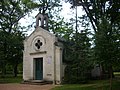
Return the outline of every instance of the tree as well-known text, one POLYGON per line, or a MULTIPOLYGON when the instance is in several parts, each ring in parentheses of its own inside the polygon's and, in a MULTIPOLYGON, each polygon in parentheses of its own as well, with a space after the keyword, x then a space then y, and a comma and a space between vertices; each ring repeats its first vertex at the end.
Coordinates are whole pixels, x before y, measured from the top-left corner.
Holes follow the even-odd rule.
POLYGON ((119 14, 119 7, 120 1, 118 0, 113 1, 109 0, 102 0, 104 1, 98 0, 99 1, 93 0, 66 0, 64 1, 69 1, 72 5, 72 7, 78 6, 82 6, 86 13, 89 18, 95 32, 98 30, 98 25, 100 24, 101 20, 103 17, 112 22, 110 23, 112 24, 116 23, 116 19, 118 22, 120 17, 119 14))
POLYGON ((61 37, 67 40, 69 40, 70 36, 73 32, 72 25, 64 21, 64 18, 58 17, 57 18, 56 16, 57 20, 49 20, 49 24, 50 22, 49 26, 49 30, 54 34, 59 37, 61 37))
POLYGON ((17 1, 13 0, 8 0, 10 1, 0 1, 1 7, 0 17, 1 16, 0 20, 1 18, 0 23, 0 29, 4 31, 9 32, 9 33, 12 32, 13 27, 16 25, 17 25, 18 21, 22 18, 27 14, 29 13, 27 12, 33 11, 31 10, 35 8, 39 6, 38 5, 37 3, 33 3, 33 1, 29 0, 21 0, 23 1, 15 0, 17 1))
MULTIPOLYGON (((0 47, 1 45, 0 50, 2 54, 0 56, 2 58, 0 58, 2 66, 1 68, 2 70, 2 76, 4 76, 5 72, 6 67, 5 69, 5 67, 8 62, 9 58, 8 60, 9 57, 7 57, 11 55, 9 55, 10 53, 9 47, 10 48, 11 46, 9 45, 11 45, 13 41, 11 41, 11 39, 13 40, 11 36, 14 34, 15 34, 15 30, 18 29, 18 21, 31 11, 33 9, 39 6, 37 5, 39 4, 32 2, 34 1, 28 0, 11 0, 7 1, 1 0, 3 1, 0 1, 1 10, 0 11, 0 34, 1 32, 0 38, 1 40, 0 45, 0 47)), ((20 51, 16 52, 17 53, 20 51)), ((14 42, 16 42, 15 40, 14 42)), ((22 42, 21 40, 20 42, 22 42)), ((16 47, 15 45, 14 47, 16 47)), ((12 55, 11 57, 13 57, 12 55)))
POLYGON ((5 50, 4 45, 4 37, 2 36, 7 35, 3 33, 5 32, 1 31, 0 32, 0 68, 2 72, 2 76, 4 76, 5 70, 5 65, 6 61, 5 56, 6 58, 5 53, 7 53, 3 50, 5 50))
POLYGON ((120 30, 116 28, 119 28, 117 27, 114 28, 113 26, 110 26, 109 22, 105 19, 103 19, 101 24, 100 25, 99 29, 101 30, 98 32, 96 32, 95 37, 95 45, 96 45, 94 49, 95 49, 96 60, 102 65, 102 66, 108 68, 105 70, 108 70, 110 77, 110 87, 112 90, 112 84, 111 86, 112 82, 113 72, 113 67, 115 66, 119 66, 118 64, 120 61, 120 55, 119 57, 120 53, 120 43, 119 45, 120 38, 119 40, 120 36, 119 37, 120 33, 119 32, 120 30), (112 31, 110 31, 111 29, 112 27, 112 31))
POLYGON ((23 56, 22 58, 23 54, 23 48, 24 50, 23 45, 23 40, 25 39, 25 35, 21 32, 18 30, 20 29, 17 30, 13 33, 11 33, 9 38, 10 40, 9 41, 13 41, 13 43, 11 43, 9 42, 9 48, 8 46, 9 51, 8 52, 8 57, 7 55, 8 59, 8 60, 7 64, 8 62, 11 66, 12 64, 13 72, 14 76, 17 77, 18 70, 18 66, 21 62, 22 64, 23 56))
POLYGON ((65 70, 65 80, 69 83, 82 83, 86 82, 86 81, 88 78, 88 73, 90 69, 90 47, 91 45, 89 41, 91 40, 86 36, 90 33, 87 32, 87 30, 85 31, 80 32, 82 33, 77 33, 77 36, 78 38, 76 42, 76 34, 74 34, 74 35, 70 41, 69 42, 71 43, 67 43, 65 50, 65 59, 64 57, 66 64, 67 62, 67 66, 65 70))
MULTIPOLYGON (((77 28, 77 33, 76 31, 76 27, 74 31, 75 32, 73 32, 71 37, 65 44, 64 62, 67 63, 67 66, 65 70, 65 82, 70 83, 85 83, 90 76, 89 73, 90 75, 89 71, 91 67, 92 66, 90 62, 90 47, 91 47, 89 35, 90 35, 89 29, 87 28, 89 25, 86 21, 87 17, 83 15, 84 16, 80 17, 77 19, 79 23, 76 24, 79 25, 83 27, 84 29, 85 30, 81 30, 77 28), (82 20, 79 18, 83 18, 82 20), (89 67, 89 70, 88 69, 89 67)), ((74 21, 74 25, 76 22, 76 19, 75 21, 73 17, 71 20, 72 20, 72 25, 74 21)))
MULTIPOLYGON (((119 38, 120 26, 120 10, 119 12, 120 5, 120 1, 118 0, 112 0, 114 1, 108 0, 66 0, 68 1, 74 6, 82 6, 87 15, 88 16, 91 23, 93 27, 95 34, 95 52, 97 60, 100 64, 103 64, 109 68, 110 74, 111 77, 110 82, 112 81, 112 69, 114 65, 120 61, 119 53, 120 50, 119 49, 120 46, 118 45, 120 40, 119 38), (119 33, 116 33, 117 32, 119 33)), ((110 85, 111 87, 111 82, 110 85)))

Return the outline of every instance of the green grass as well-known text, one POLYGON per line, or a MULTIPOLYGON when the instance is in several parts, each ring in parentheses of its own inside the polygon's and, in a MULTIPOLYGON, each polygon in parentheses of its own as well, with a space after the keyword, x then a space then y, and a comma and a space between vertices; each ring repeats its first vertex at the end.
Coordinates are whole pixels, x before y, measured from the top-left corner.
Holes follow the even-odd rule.
MULTIPOLYGON (((87 84, 71 84, 67 85, 57 86, 51 90, 109 90, 109 80, 95 80, 93 81, 92 81, 87 84)), ((120 81, 113 80, 113 90, 120 90, 120 81)))
MULTIPOLYGON (((94 80, 90 81, 86 84, 71 84, 59 86, 57 86, 54 88, 50 90, 111 90, 109 88, 110 84, 109 86, 109 80, 94 80)), ((114 80, 113 78, 112 86, 112 90, 120 90, 120 72, 116 72, 114 73, 116 78, 114 80)))
POLYGON ((88 84, 84 85, 79 85, 77 84, 73 85, 75 84, 72 84, 68 85, 58 86, 52 89, 53 90, 94 90, 92 86, 91 88, 92 85, 86 85, 88 84))
POLYGON ((17 77, 14 77, 10 75, 6 75, 3 79, 3 77, 0 77, 0 84, 7 83, 21 83, 22 81, 22 75, 18 75, 17 77))

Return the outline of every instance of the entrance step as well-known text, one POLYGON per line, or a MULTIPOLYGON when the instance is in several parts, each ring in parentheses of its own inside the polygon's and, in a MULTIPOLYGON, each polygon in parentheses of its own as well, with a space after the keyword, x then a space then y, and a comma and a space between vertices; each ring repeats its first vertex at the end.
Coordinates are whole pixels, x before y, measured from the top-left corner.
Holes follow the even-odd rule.
POLYGON ((25 84, 38 85, 44 85, 49 84, 53 84, 53 82, 51 81, 44 81, 38 80, 35 80, 31 81, 23 81, 20 83, 25 84))

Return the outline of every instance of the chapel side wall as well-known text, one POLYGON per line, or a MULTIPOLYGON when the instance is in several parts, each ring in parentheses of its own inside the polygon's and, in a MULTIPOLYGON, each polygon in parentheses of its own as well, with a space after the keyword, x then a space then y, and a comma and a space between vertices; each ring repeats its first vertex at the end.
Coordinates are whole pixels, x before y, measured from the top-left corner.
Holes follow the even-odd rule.
POLYGON ((62 80, 62 75, 63 77, 62 72, 63 72, 62 69, 63 71, 62 66, 62 48, 57 46, 56 47, 56 68, 55 66, 56 70, 56 84, 61 84, 62 80))

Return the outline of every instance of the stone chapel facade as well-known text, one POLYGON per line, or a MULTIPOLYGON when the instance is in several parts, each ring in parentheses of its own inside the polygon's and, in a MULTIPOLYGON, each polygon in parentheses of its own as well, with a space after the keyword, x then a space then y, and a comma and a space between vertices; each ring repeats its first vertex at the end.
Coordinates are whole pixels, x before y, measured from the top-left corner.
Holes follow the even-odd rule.
POLYGON ((62 57, 63 47, 62 40, 57 37, 49 32, 49 31, 43 28, 47 28, 48 24, 48 20, 47 16, 39 13, 36 17, 36 27, 32 34, 25 39, 24 42, 23 62, 23 80, 26 81, 41 81, 51 81, 55 84, 60 84, 62 82, 62 78, 64 75, 63 65, 62 61, 62 57), (41 25, 39 25, 40 23, 41 21, 41 25))

